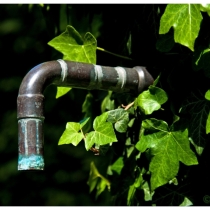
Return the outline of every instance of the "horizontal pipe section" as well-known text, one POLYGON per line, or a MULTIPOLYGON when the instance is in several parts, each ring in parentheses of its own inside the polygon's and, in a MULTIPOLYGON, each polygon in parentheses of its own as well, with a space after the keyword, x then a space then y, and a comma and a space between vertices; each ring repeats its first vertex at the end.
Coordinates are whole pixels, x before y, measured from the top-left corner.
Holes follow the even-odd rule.
POLYGON ((19 89, 19 92, 17 100, 17 107, 18 129, 19 134, 18 137, 19 152, 18 165, 18 170, 44 170, 44 162, 43 151, 44 145, 43 124, 44 120, 43 105, 44 99, 43 92, 46 87, 51 84, 62 87, 68 87, 88 89, 110 90, 121 93, 126 92, 131 93, 136 95, 153 83, 153 77, 147 72, 146 68, 142 67, 127 68, 121 67, 107 67, 91 64, 59 60, 57 61, 51 61, 38 65, 31 70, 24 78, 19 89))

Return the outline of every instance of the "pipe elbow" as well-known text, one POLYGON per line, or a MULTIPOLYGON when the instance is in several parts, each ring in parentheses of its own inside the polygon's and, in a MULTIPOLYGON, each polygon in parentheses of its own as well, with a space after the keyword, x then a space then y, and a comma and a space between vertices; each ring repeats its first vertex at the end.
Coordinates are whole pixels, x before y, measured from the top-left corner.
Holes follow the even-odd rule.
POLYGON ((44 170, 44 162, 43 151, 44 145, 43 124, 44 120, 43 107, 44 97, 42 93, 47 85, 51 84, 61 73, 61 67, 57 61, 52 61, 38 65, 29 71, 24 78, 20 86, 17 101, 17 107, 18 129, 18 146, 19 150, 18 165, 18 170, 44 170))

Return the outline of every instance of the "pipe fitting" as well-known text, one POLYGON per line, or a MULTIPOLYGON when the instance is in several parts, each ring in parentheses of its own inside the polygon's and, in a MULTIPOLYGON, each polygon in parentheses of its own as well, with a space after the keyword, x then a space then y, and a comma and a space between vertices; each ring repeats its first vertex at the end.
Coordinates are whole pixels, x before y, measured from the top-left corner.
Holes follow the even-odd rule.
POLYGON ((18 146, 19 150, 18 165, 18 170, 44 170, 44 139, 43 126, 44 120, 43 107, 44 99, 43 92, 46 87, 51 84, 62 87, 68 87, 88 89, 111 90, 115 92, 128 92, 136 95, 140 93, 146 88, 154 82, 153 78, 148 72, 145 67, 123 68, 125 67, 106 67, 98 65, 67 61, 66 61, 60 59, 56 61, 51 61, 37 65, 27 73, 20 86, 17 101, 18 134, 18 146))

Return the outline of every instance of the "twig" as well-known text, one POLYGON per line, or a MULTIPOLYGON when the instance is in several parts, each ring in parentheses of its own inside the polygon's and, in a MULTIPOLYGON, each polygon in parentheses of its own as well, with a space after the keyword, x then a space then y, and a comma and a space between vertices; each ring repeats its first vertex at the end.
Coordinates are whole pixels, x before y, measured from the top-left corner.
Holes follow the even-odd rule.
POLYGON ((117 54, 111 52, 99 47, 97 47, 97 50, 101 50, 102 51, 113 55, 121 58, 129 60, 134 60, 126 56, 124 56, 117 54))
POLYGON ((123 110, 127 110, 133 106, 134 102, 131 103, 127 105, 126 106, 122 104, 121 106, 125 109, 123 110))

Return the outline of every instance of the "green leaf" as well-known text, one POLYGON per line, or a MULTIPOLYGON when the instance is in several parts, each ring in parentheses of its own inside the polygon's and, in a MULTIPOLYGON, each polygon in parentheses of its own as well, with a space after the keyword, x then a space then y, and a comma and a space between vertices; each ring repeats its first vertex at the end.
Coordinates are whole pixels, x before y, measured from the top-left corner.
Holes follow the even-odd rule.
POLYGON ((101 104, 101 111, 102 113, 106 111, 107 110, 113 110, 114 108, 114 100, 111 100, 112 91, 108 91, 108 94, 107 95, 103 100, 101 104))
POLYGON ((107 112, 108 114, 108 116, 107 121, 115 124, 114 125, 114 126, 117 131, 121 133, 126 132, 129 121, 129 116, 128 112, 121 108, 113 110, 107 112))
POLYGON ((92 94, 90 93, 89 92, 86 96, 84 101, 82 105, 82 113, 84 113, 84 118, 88 118, 89 117, 90 119, 88 123, 85 128, 86 128, 85 131, 85 132, 89 132, 92 128, 93 118, 94 117, 93 114, 94 114, 93 109, 94 99, 92 94))
POLYGON ((165 34, 163 34, 159 35, 158 39, 156 43, 156 49, 160 51, 161 52, 169 52, 173 47, 175 43, 174 42, 173 34, 169 33, 165 34))
POLYGON ((184 201, 178 206, 190 206, 194 204, 186 197, 184 197, 184 201))
POLYGON ((91 63, 95 64, 96 62, 96 52, 97 42, 93 35, 91 33, 87 32, 84 37, 84 41, 81 36, 73 27, 68 25, 65 32, 51 40, 48 44, 60 52, 64 55, 63 59, 68 60, 74 61, 87 63, 91 63))
POLYGON ((152 173, 151 180, 151 187, 152 191, 158 187, 163 185, 167 183, 177 175, 179 167, 179 160, 186 165, 193 165, 198 164, 197 159, 190 147, 188 136, 188 129, 179 128, 179 121, 175 123, 170 127, 168 127, 167 123, 161 120, 156 119, 152 118, 143 121, 142 123, 143 131, 140 136, 140 141, 136 144, 136 148, 143 153, 148 147, 153 157, 150 163, 149 169, 152 173))
POLYGON ((70 122, 68 122, 66 126, 66 129, 62 135, 59 140, 58 145, 66 144, 70 144, 70 143, 74 145, 75 146, 77 146, 79 142, 83 139, 83 135, 82 133, 78 133, 81 128, 80 125, 81 127, 80 123, 70 122))
POLYGON ((195 40, 197 37, 200 29, 200 25, 202 18, 202 16, 200 10, 200 5, 196 4, 168 4, 166 8, 164 13, 161 18, 160 23, 159 34, 166 34, 172 26, 174 29, 174 38, 176 43, 179 43, 187 47, 193 51, 194 51, 194 44, 195 40))
POLYGON ((173 179, 169 181, 169 185, 170 184, 178 185, 178 181, 176 177, 173 178, 173 179))
POLYGON ((115 171, 119 176, 121 173, 121 171, 124 166, 123 157, 120 157, 112 164, 111 169, 113 171, 115 171))
POLYGON ((208 100, 210 100, 210 90, 208 90, 205 94, 205 98, 208 100))
POLYGON ((200 10, 204 12, 207 12, 210 17, 210 4, 200 4, 200 10))
POLYGON ((143 113, 147 115, 148 115, 154 112, 155 111, 160 109, 162 104, 164 104, 167 100, 168 99, 167 95, 163 89, 156 87, 152 85, 150 87, 149 85, 149 90, 144 91, 138 96, 137 100, 137 104, 140 108, 143 113))
POLYGON ((210 133, 210 114, 209 112, 206 124, 206 134, 210 133))
POLYGON ((197 50, 199 52, 195 52, 194 59, 195 57, 194 62, 195 62, 194 66, 193 66, 196 71, 201 69, 203 70, 206 77, 210 78, 210 50, 209 48, 205 49, 202 48, 197 50))
POLYGON ((153 196, 155 192, 154 191, 152 192, 151 193, 150 188, 148 182, 147 181, 145 182, 144 183, 141 188, 143 189, 144 193, 144 200, 147 201, 151 201, 152 200, 152 196, 153 196))
POLYGON ((80 129, 81 129, 86 125, 90 118, 88 118, 90 117, 86 118, 80 121, 80 129))
POLYGON ((141 187, 143 180, 143 175, 145 172, 144 168, 142 171, 139 167, 136 167, 135 169, 135 173, 137 173, 137 175, 132 185, 130 185, 127 198, 127 205, 132 205, 132 202, 134 199, 135 194, 136 190, 137 189, 141 187))
POLYGON ((158 77, 154 80, 153 85, 154 86, 156 86, 158 83, 161 75, 162 74, 158 75, 158 77))
POLYGON ((111 183, 104 177, 99 173, 93 161, 92 163, 91 161, 90 166, 90 172, 88 182, 87 182, 90 188, 90 192, 92 192, 95 187, 97 191, 96 194, 96 198, 104 191, 106 187, 107 187, 109 191, 111 187, 111 183))
MULTIPOLYGON (((94 36, 90 33, 86 33, 83 40, 81 36, 76 30, 74 27, 68 25, 65 32, 51 40, 48 44, 63 54, 63 59, 66 60, 81 62, 87 63, 91 63, 95 64, 96 62, 96 52, 97 42, 94 36)), ((58 98, 62 96, 71 90, 71 88, 63 87, 57 87, 57 91, 56 98, 58 98)))
POLYGON ((93 131, 87 134, 86 138, 85 143, 86 150, 89 150, 94 144, 103 145, 113 142, 117 142, 117 141, 112 125, 112 123, 108 122, 106 122, 108 115, 108 113, 106 112, 101 115, 95 118, 94 122, 93 123, 93 127, 95 131, 93 131))
MULTIPOLYGON (((184 113, 190 114, 189 133, 190 140, 194 146, 196 150, 197 154, 201 155, 206 144, 206 128, 207 118, 210 111, 209 102, 204 98, 203 94, 196 94, 192 93, 192 96, 185 101, 185 103, 181 109, 181 112, 184 113)), ((208 98, 208 93, 206 97, 208 98)))
POLYGON ((64 95, 72 89, 73 88, 63 87, 57 87, 56 99, 64 95))

